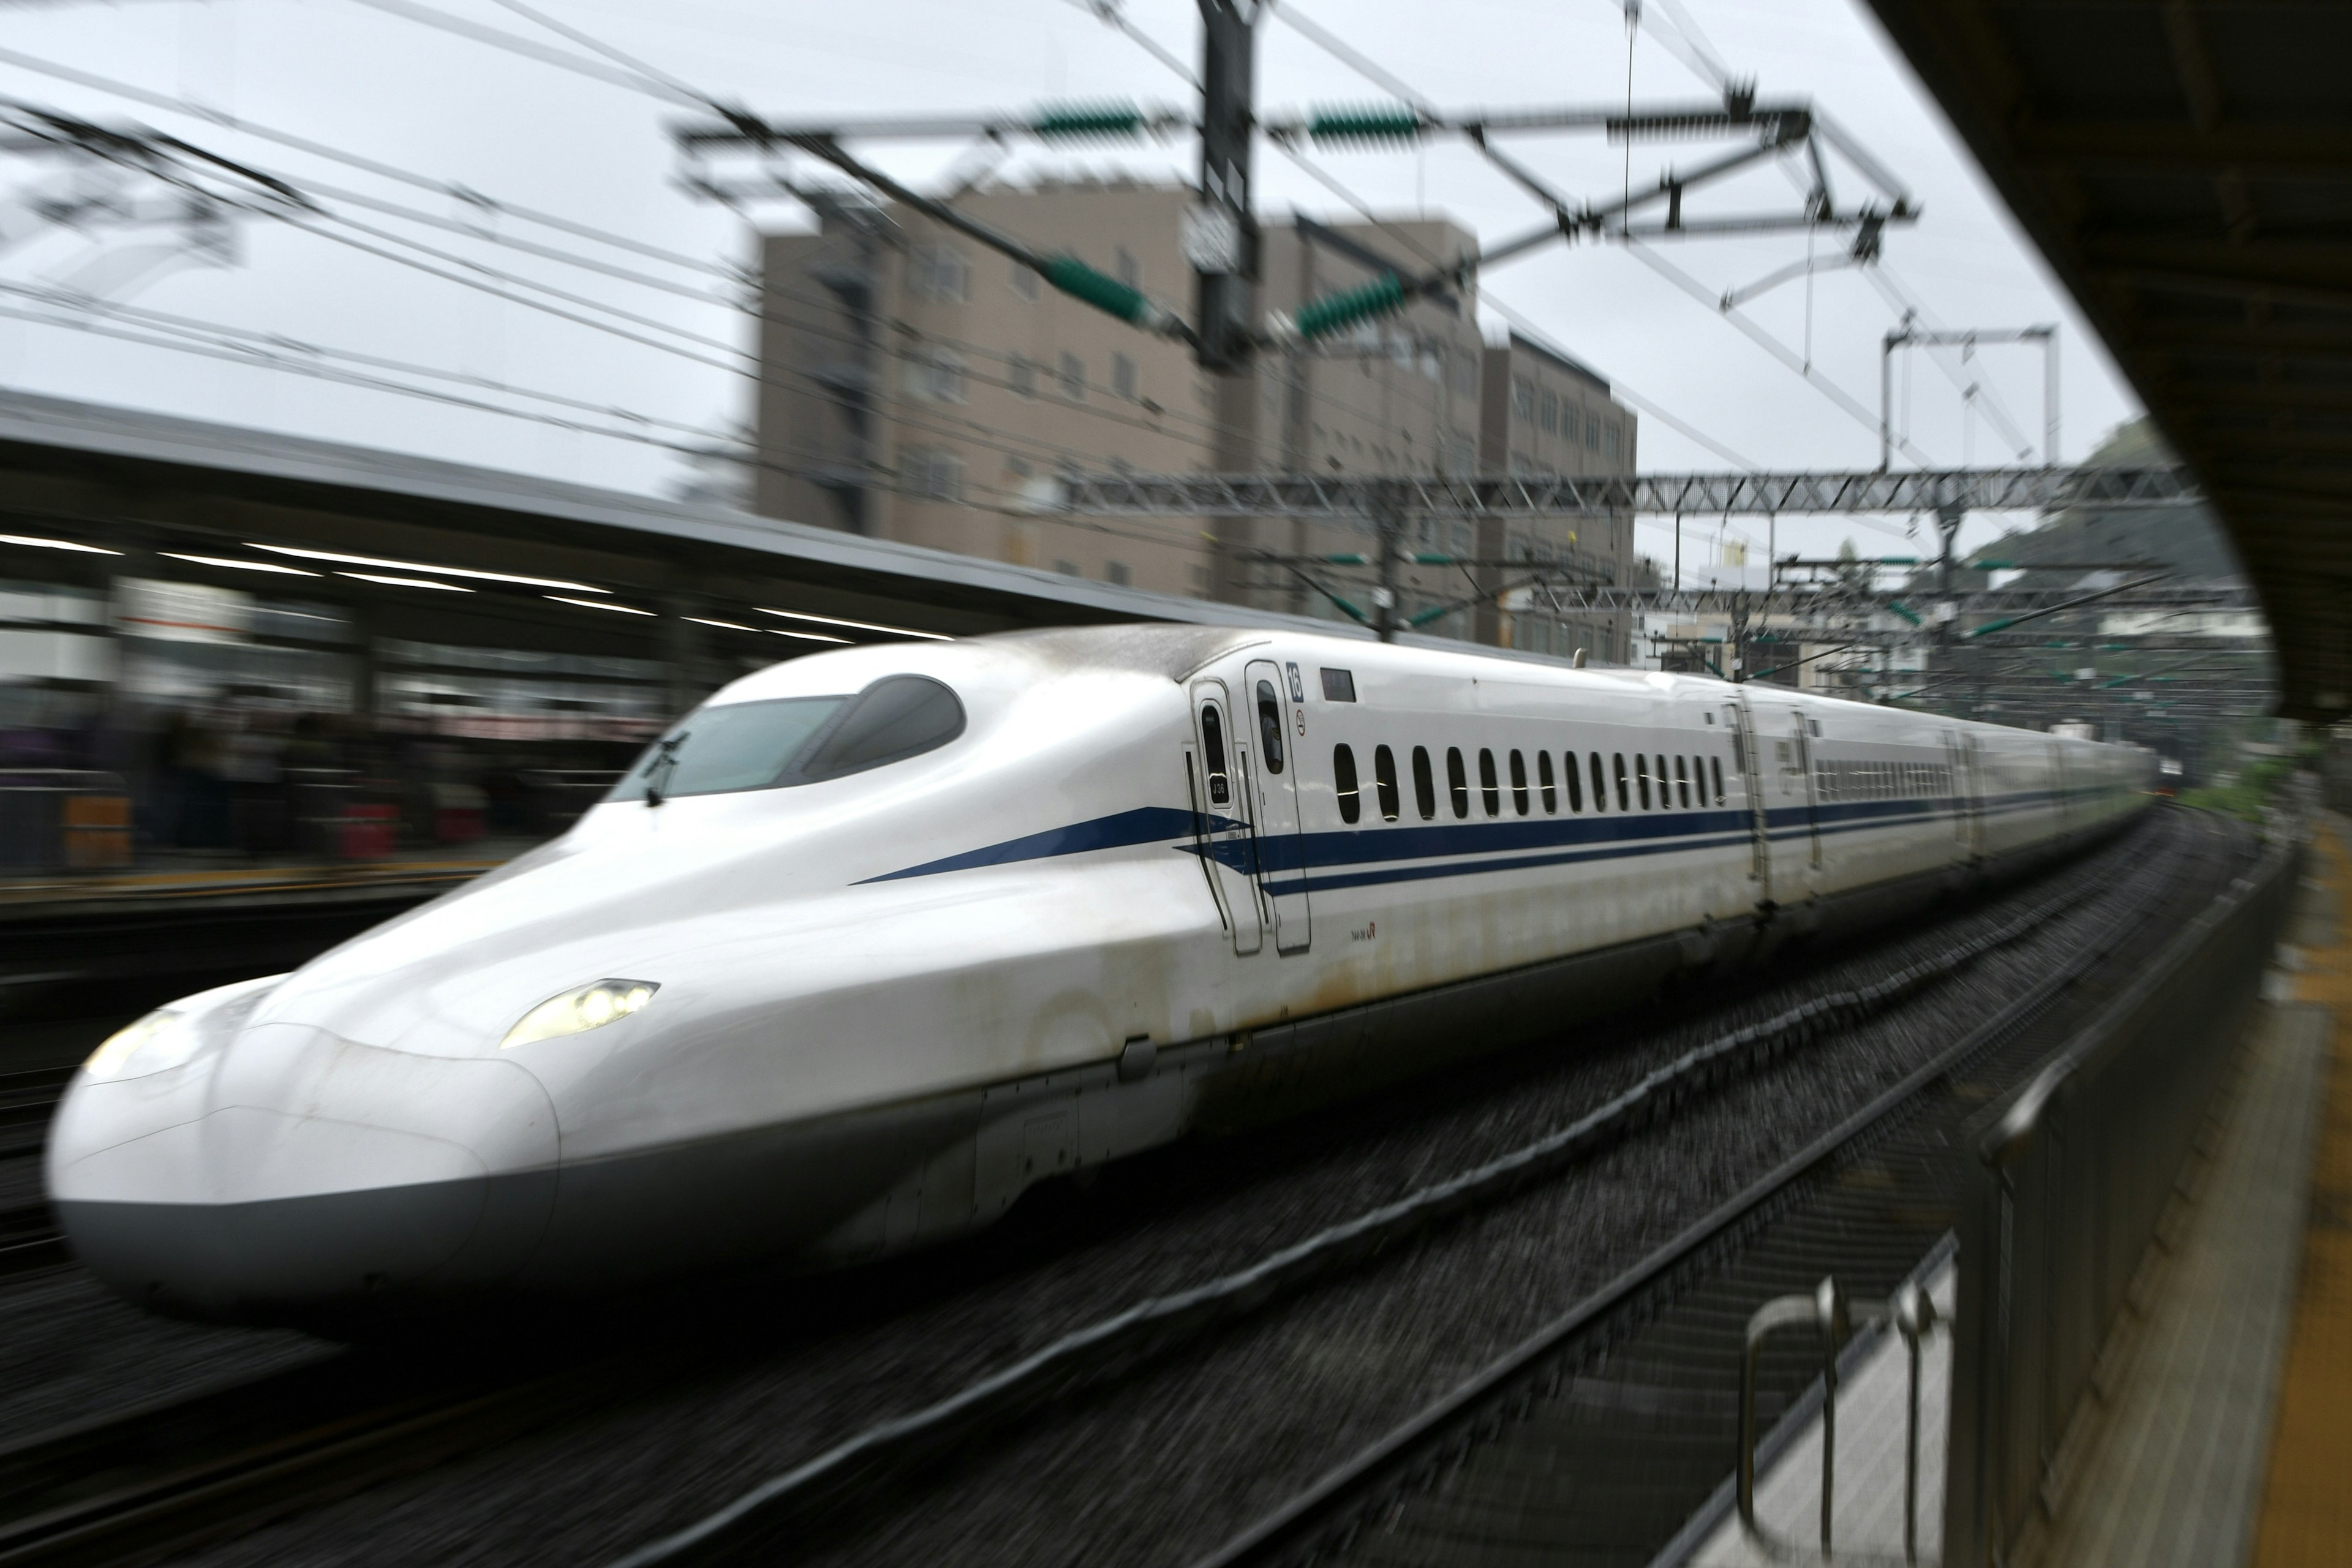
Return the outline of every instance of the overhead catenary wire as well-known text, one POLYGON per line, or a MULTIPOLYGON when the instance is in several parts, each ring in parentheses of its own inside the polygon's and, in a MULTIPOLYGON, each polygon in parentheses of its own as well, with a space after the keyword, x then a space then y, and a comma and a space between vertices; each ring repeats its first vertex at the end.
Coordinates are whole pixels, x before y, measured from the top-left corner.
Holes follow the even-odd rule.
MULTIPOLYGON (((541 292, 567 306, 611 316, 620 321, 676 336, 683 342, 750 361, 752 356, 730 343, 520 275, 508 272, 347 217, 312 202, 307 213, 341 225, 386 244, 404 247, 430 258, 479 275, 473 278, 460 276, 318 228, 309 222, 296 222, 293 226, 440 279, 488 292, 503 300, 546 312, 566 321, 610 333, 644 346, 677 353, 677 345, 661 342, 625 330, 509 292, 509 288, 541 292)), ((1160 434, 1165 416, 1223 430, 1223 424, 1179 410, 1160 409, 1160 416, 1149 418, 1126 416, 1114 409, 1076 402, 1066 406, 1087 416, 1160 434)), ((1064 458, 1076 456, 1098 464, 1098 456, 1027 437, 1002 432, 1008 438, 1048 449, 1064 458)), ((925 357, 918 351, 892 347, 885 351, 913 363, 925 357)), ((696 363, 742 373, 740 366, 717 364, 701 354, 688 354, 696 363)), ((1020 390, 1009 380, 982 376, 972 378, 1010 389, 1020 390)), ((992 434, 991 427, 960 419, 974 432, 992 434)), ((751 306, 712 299, 751 314, 757 311, 751 306)), ((950 434, 934 426, 923 427, 932 435, 950 434)), ((1109 393, 1101 384, 1088 382, 1089 389, 1109 393)), ((285 217, 284 212, 268 207, 267 216, 285 217)), ((1019 356, 1001 355, 1009 362, 1019 356)))
POLYGON ((592 79, 634 90, 677 107, 714 108, 711 99, 639 68, 612 65, 406 0, 352 0, 355 4, 427 27, 434 28, 592 79))
POLYGON ((1135 42, 1196 91, 1201 90, 1201 82, 1194 69, 1126 17, 1120 0, 1067 0, 1068 4, 1087 12, 1135 42))
POLYGON ((740 268, 685 254, 594 226, 491 196, 459 183, 439 179, 267 126, 188 99, 174 97, 0 46, 0 63, 192 119, 391 181, 448 197, 484 210, 650 258, 732 281, 741 281, 746 275, 740 268))

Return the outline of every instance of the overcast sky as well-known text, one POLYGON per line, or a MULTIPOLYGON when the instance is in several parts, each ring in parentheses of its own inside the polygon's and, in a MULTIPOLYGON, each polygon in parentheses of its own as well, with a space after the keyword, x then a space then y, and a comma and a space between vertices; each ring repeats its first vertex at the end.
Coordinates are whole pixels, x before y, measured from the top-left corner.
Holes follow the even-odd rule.
MULTIPOLYGON (((741 423, 750 403, 723 344, 749 345, 750 318, 693 292, 740 293, 685 261, 742 263, 752 252, 745 217, 682 193, 668 130, 687 110, 352 0, 55 0, 0 8, 0 96, 114 124, 150 126, 296 184, 323 210, 299 226, 262 216, 237 225, 234 266, 173 266, 113 292, 136 309, 500 383, 543 398, 438 383, 457 395, 682 442, 741 423), (370 251, 474 277, 492 267, 646 318, 646 325, 535 295, 668 350, 494 297, 370 251), (436 184, 431 191, 36 68, 37 60, 332 147, 436 184), (488 244, 321 192, 325 186, 645 273, 668 290, 488 244), (657 247, 681 259, 651 258, 481 209, 452 186, 657 247)), ((1189 89, 1166 66, 1068 0, 867 0, 854 7, 789 0, 536 0, 548 14, 711 95, 782 119, 1029 107, 1042 99, 1124 96, 1180 106, 1189 89)), ((1649 0, 1657 24, 1683 9, 1721 58, 1769 98, 1811 98, 1902 181, 1926 216, 1887 235, 1883 279, 1948 328, 2062 324, 2063 456, 2075 459, 2137 405, 1906 68, 1855 0, 1649 0)), ((1489 273, 1484 289, 1614 381, 1743 458, 1769 468, 1874 466, 1875 431, 1622 247, 1552 247, 1489 273)), ((684 473, 674 451, 0 317, 0 384, 649 491, 667 491, 684 473)), ((1309 0, 1303 11, 1442 107, 1623 103, 1629 37, 1619 0, 1309 0)), ((1542 222, 1542 213, 1464 146, 1315 154, 1317 166, 1383 213, 1443 212, 1492 240, 1542 222)), ((1853 270, 1825 272, 1755 300, 1747 313, 1859 403, 1875 408, 1880 340, 1896 316, 1884 291, 1853 270)), ((2042 415, 2039 352, 2005 347, 1909 370, 1911 439, 1935 463, 2016 458, 1990 419, 1965 420, 1950 372, 1979 383, 2039 452, 2042 415)), ((0 212, 0 285, 113 286, 170 233, 103 225, 75 233, 0 212)), ((1288 26, 1261 27, 1260 101, 1268 111, 1386 95, 1288 26)), ((1660 251, 1712 298, 1807 256, 1805 237, 1682 241, 1660 251)), ((1593 136, 1515 143, 1557 188, 1599 198, 1629 179, 1625 150, 1593 136)), ((1020 153, 1006 170, 1190 172, 1190 146, 1020 153)), ((1352 217, 1341 199, 1270 150, 1260 152, 1259 209, 1352 217)), ((1707 98, 1706 83, 1647 31, 1630 56, 1635 101, 1707 98)), ((1688 216, 1796 209, 1798 191, 1771 169, 1688 201, 1688 216)), ((583 52, 492 0, 390 0, 575 54, 583 52)), ((1129 0, 1132 23, 1188 60, 1198 52, 1192 0, 1129 0)), ((1641 458, 1647 470, 1730 468, 1723 456, 1645 416, 1641 458)), ((80 178, 51 160, 0 155, 0 191, 56 198, 80 178)), ((1856 522, 1789 523, 1780 546, 1828 550, 1851 534, 1868 554, 1903 544, 1856 522)), ((1684 142, 1633 147, 1629 176, 1637 186, 1728 145, 1684 142)), ((960 149, 877 149, 877 160, 908 175, 938 174, 960 149)), ((1868 194, 1853 167, 1832 165, 1842 201, 1868 194)), ((754 215, 771 226, 806 221, 780 205, 754 215)), ((1668 555, 1671 533, 1651 526, 1643 551, 1668 555)), ((348 369, 430 385, 415 370, 348 369)), ((1715 533, 1694 521, 1688 559, 1715 533)))

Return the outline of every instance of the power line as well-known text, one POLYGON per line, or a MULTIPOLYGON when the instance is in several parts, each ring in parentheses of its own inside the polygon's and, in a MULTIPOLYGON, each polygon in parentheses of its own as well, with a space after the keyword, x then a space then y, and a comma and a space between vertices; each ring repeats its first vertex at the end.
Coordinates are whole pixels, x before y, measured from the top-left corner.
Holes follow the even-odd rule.
POLYGON ((309 139, 267 127, 191 100, 174 98, 78 68, 0 47, 0 63, 205 122, 398 183, 455 199, 484 210, 732 281, 742 281, 741 269, 702 258, 695 258, 593 226, 489 196, 463 184, 422 174, 309 139))
POLYGON ((617 68, 578 55, 404 0, 354 0, 355 4, 497 48, 592 79, 633 90, 677 106, 702 109, 715 107, 709 98, 676 86, 663 78, 635 68, 617 68))
POLYGON ((1068 0, 1069 4, 1086 11, 1136 43, 1196 90, 1201 90, 1202 84, 1192 68, 1127 18, 1118 0, 1068 0))

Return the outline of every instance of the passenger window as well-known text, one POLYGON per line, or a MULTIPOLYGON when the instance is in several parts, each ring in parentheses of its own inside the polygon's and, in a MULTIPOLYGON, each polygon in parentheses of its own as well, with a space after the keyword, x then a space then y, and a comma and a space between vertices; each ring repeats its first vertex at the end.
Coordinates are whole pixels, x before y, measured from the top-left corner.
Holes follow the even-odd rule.
POLYGON ((1558 815, 1558 798, 1553 764, 1549 752, 1540 751, 1537 753, 1539 789, 1543 809, 1546 816, 1558 815))
POLYGON ((1282 697, 1271 682, 1261 679, 1255 685, 1256 706, 1262 742, 1262 762, 1268 774, 1279 775, 1284 770, 1282 697))
POLYGON ((1686 772, 1686 761, 1682 755, 1675 755, 1674 764, 1678 801, 1681 807, 1687 809, 1691 806, 1690 788, 1686 772))
POLYGON ((1221 717, 1215 705, 1204 705, 1200 715, 1204 753, 1204 763, 1211 804, 1218 805, 1229 805, 1231 797, 1225 748, 1221 717))
POLYGON ((1570 750, 1563 753, 1563 781, 1566 784, 1570 812, 1581 814, 1584 808, 1580 773, 1577 753, 1570 750))
POLYGON ((1479 768, 1481 793, 1486 815, 1490 818, 1500 814, 1500 797, 1497 775, 1494 755, 1490 749, 1481 748, 1479 754, 1479 768))
MULTIPOLYGON (((1613 773, 1616 788, 1617 807, 1621 812, 1632 810, 1632 799, 1624 757, 1622 753, 1612 753, 1613 773)), ((1596 768, 1598 763, 1596 752, 1596 768)))
POLYGON ((1709 763, 1712 777, 1715 802, 1719 807, 1727 802, 1719 758, 1710 758, 1709 763))
POLYGON ((1634 757, 1638 801, 1642 809, 1645 811, 1653 809, 1651 797, 1649 760, 1647 754, 1636 753, 1634 757))
POLYGON ((1333 759, 1336 795, 1340 815, 1344 822, 1353 825, 1360 820, 1361 807, 1357 767, 1350 747, 1343 744, 1335 747, 1333 759))
POLYGON ((1431 759, 1426 747, 1415 746, 1412 752, 1412 768, 1416 806, 1419 816, 1424 821, 1433 819, 1438 812, 1431 759))
POLYGON ((1447 748, 1448 784, 1454 816, 1459 820, 1469 816, 1469 797, 1465 768, 1462 753, 1458 748, 1447 748))
POLYGON ((1670 793, 1666 757, 1660 753, 1654 759, 1659 810, 1671 809, 1674 804, 1670 793))
POLYGON ((1375 759, 1375 780, 1381 814, 1383 821, 1395 822, 1399 816, 1399 791, 1392 751, 1387 745, 1376 747, 1375 759))
POLYGON ((1528 815, 1530 807, 1527 775, 1523 753, 1515 748, 1507 754, 1515 815, 1523 816, 1528 815))

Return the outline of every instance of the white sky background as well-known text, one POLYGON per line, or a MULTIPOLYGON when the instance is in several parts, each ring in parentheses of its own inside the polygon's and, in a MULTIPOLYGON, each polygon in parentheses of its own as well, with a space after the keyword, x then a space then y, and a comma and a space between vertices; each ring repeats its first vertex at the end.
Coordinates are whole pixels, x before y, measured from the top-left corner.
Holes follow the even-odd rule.
MULTIPOLYGON (((344 0, 54 0, 0 7, 0 45, 696 257, 747 260, 752 250, 740 217, 682 194, 667 128, 682 110, 344 0)), ((732 0, 538 0, 549 13, 713 94, 780 120, 1028 107, 1044 99, 1125 96, 1181 106, 1190 89, 1135 45, 1063 0, 870 0, 856 7, 732 0)), ((1908 184, 1925 219, 1886 234, 1887 272, 1948 328, 2063 323, 2063 456, 2074 459, 2137 405, 1924 93, 1856 0, 1685 0, 1690 12, 1733 70, 1759 79, 1759 97, 1811 96, 1908 184)), ((747 416, 749 384, 726 373, 504 302, 263 218, 243 227, 241 266, 174 270, 127 297, 135 306, 478 375, 717 431, 747 416)), ((1617 247, 1553 247, 1494 270, 1483 286, 1602 373, 1769 468, 1874 467, 1877 437, 1716 315, 1617 247)), ((647 491, 664 490, 684 472, 678 458, 656 448, 0 318, 0 384, 647 491)), ((1620 0, 1459 0, 1442 8, 1394 0, 1313 0, 1303 11, 1444 107, 1623 102, 1628 55, 1620 0)), ((1493 240, 1537 225, 1544 214, 1465 147, 1315 153, 1316 163, 1385 213, 1443 212, 1493 240)), ((0 95, 113 124, 143 123, 297 181, 326 181, 461 219, 480 216, 458 198, 407 188, 210 124, 0 63, 0 95)), ((328 202, 351 216, 712 338, 750 346, 750 317, 328 202)), ((1811 345, 1816 370, 1874 409, 1880 341, 1895 313, 1865 279, 1826 271, 1813 284, 1811 345)), ((1286 26, 1261 26, 1259 101, 1269 111, 1386 96, 1286 26)), ((1911 368, 1912 437, 1934 462, 2015 460, 1982 419, 1964 437, 1958 391, 1922 355, 1911 368)), ((1806 253, 1798 236, 1672 243, 1664 253, 1715 291, 1747 283, 1806 253)), ((1624 151, 1591 136, 1517 141, 1513 149, 1570 195, 1605 196, 1625 180, 1624 151)), ((1188 144, 1021 153, 1007 169, 1189 174, 1195 153, 1188 144)), ((2039 351, 1988 349, 1967 374, 1988 384, 2038 452, 2042 419, 2039 351)), ((92 252, 89 237, 52 230, 0 249, 0 284, 69 278, 92 252)), ((1259 211, 1354 216, 1276 153, 1260 149, 1259 211)), ((1780 549, 1908 552, 1906 542, 1853 520, 1787 521, 1780 549)), ((1798 190, 1770 169, 1686 200, 1686 215, 1796 208, 1798 190)), ((1711 97, 1702 80, 1645 35, 1633 54, 1635 100, 1711 97)), ((1198 55, 1192 0, 1129 0, 1129 17, 1183 58, 1198 55)), ((1640 454, 1645 471, 1727 468, 1725 459, 1645 416, 1640 454)), ((1801 351, 1807 291, 1799 281, 1747 307, 1759 324, 1801 351)), ((719 281, 501 218, 500 229, 704 288, 719 281)), ((501 31, 566 46, 488 0, 418 0, 501 31)), ((1730 147, 1696 142, 1634 147, 1633 183, 1730 147)), ((957 148, 869 149, 903 175, 939 172, 957 148)), ((0 157, 0 190, 22 188, 47 172, 32 159, 0 157)), ((1715 521, 1691 521, 1685 564, 1711 551, 1715 521)), ((1669 555, 1670 530, 1644 525, 1644 552, 1669 555)), ((1843 165, 1832 170, 1845 204, 1867 188, 1843 165)), ((1963 538, 1989 539, 2000 520, 1979 519, 1963 538)), ((1761 543, 1759 521, 1732 524, 1761 543)))

